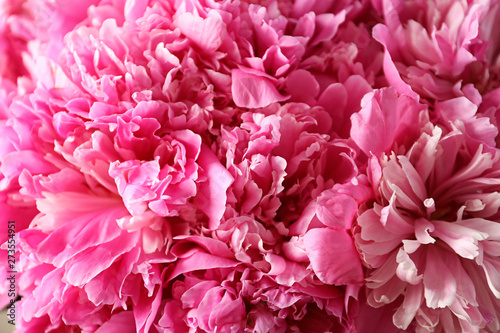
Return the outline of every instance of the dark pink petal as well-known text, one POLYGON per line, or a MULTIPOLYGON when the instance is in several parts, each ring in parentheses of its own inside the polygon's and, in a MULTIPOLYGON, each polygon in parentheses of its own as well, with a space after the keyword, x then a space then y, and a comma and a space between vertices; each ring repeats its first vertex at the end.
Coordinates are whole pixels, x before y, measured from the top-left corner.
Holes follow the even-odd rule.
POLYGON ((174 270, 170 274, 167 280, 173 279, 180 274, 188 272, 197 270, 201 270, 213 268, 221 268, 234 267, 238 265, 238 262, 230 259, 220 257, 206 253, 202 252, 196 252, 189 257, 179 260, 176 264, 174 270))
POLYGON ((319 94, 320 88, 318 83, 315 78, 310 72, 305 70, 300 69, 291 73, 287 78, 286 85, 287 91, 291 96, 291 101, 304 102, 310 104, 314 104, 316 96, 319 94))
POLYGON ((317 228, 308 231, 304 237, 304 244, 313 269, 315 273, 322 282, 327 284, 342 285, 361 283, 364 278, 360 258, 354 246, 352 239, 346 230, 336 230, 328 228, 317 228))
POLYGON ((176 332, 183 333, 188 333, 188 328, 184 322, 185 310, 182 309, 182 302, 177 300, 171 300, 166 302, 161 319, 159 320, 158 325, 159 327, 167 329, 162 332, 168 332, 172 330, 176 332))
POLYGON ((113 315, 110 320, 105 323, 94 332, 97 333, 113 333, 117 332, 126 333, 134 333, 136 332, 134 315, 132 311, 124 311, 113 315))

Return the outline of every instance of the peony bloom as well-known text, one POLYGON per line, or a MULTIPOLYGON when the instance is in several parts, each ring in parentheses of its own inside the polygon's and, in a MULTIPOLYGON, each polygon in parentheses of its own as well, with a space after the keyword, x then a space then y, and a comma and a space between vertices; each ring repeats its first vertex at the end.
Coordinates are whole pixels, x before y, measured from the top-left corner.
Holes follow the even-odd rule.
POLYGON ((267 116, 260 113, 252 113, 248 112, 241 115, 243 121, 239 127, 235 127, 230 130, 222 129, 219 153, 226 162, 226 167, 234 179, 234 183, 228 188, 228 203, 232 209, 226 209, 227 217, 233 209, 233 215, 254 216, 263 221, 272 221, 281 204, 279 196, 283 189, 282 183, 285 175, 286 161, 279 156, 273 156, 272 152, 279 145, 281 137, 280 128, 280 117, 274 114, 267 116))
MULTIPOLYGON (((480 328, 491 333, 499 330, 499 264, 496 249, 499 245, 498 224, 500 202, 499 155, 497 150, 488 147, 471 137, 464 126, 454 126, 448 131, 429 123, 423 127, 422 133, 414 142, 394 148, 386 147, 379 149, 380 155, 373 155, 369 169, 371 180, 377 194, 374 204, 361 211, 354 228, 356 245, 368 269, 366 283, 368 305, 375 307, 394 305, 398 308, 393 317, 394 325, 403 330, 411 326, 422 332, 474 331, 480 328)), ((357 140, 359 145, 368 153, 377 149, 368 148, 367 143, 357 140)), ((362 130, 368 122, 356 129, 362 130)))
POLYGON ((165 224, 162 218, 150 213, 137 217, 131 217, 119 197, 111 195, 97 184, 87 183, 81 174, 71 169, 64 169, 47 177, 23 175, 23 191, 30 191, 31 195, 37 198, 37 207, 40 213, 32 222, 30 228, 19 232, 19 245, 21 249, 19 291, 23 297, 20 314, 26 322, 46 316, 54 323, 61 321, 69 325, 96 328, 108 320, 113 309, 126 309, 134 304, 134 314, 138 331, 148 331, 152 321, 146 318, 157 311, 161 286, 161 266, 157 263, 171 261, 159 252, 169 245, 169 240, 178 233, 184 233, 187 227, 180 223, 165 224), (70 309, 63 304, 74 304, 70 309))
MULTIPOLYGON (((318 194, 339 182, 348 182, 357 175, 353 147, 332 133, 332 119, 322 105, 311 106, 298 101, 281 106, 305 71, 297 69, 305 53, 333 37, 345 17, 344 12, 311 14, 299 22, 257 5, 206 2, 190 3, 153 1, 148 4, 128 0, 124 5, 83 3, 89 17, 82 22, 65 16, 66 7, 56 7, 53 41, 41 38, 32 65, 33 93, 8 101, 9 119, 2 123, 3 134, 0 184, 5 205, 25 212, 19 233, 19 279, 21 331, 59 329, 97 331, 119 326, 119 321, 134 321, 138 333, 170 328, 171 318, 160 318, 162 310, 171 311, 169 304, 183 302, 183 322, 192 329, 241 331, 248 325, 262 329, 305 327, 322 318, 325 331, 335 327, 351 328, 354 312, 343 307, 356 301, 361 275, 359 259, 353 264, 354 277, 329 280, 314 254, 318 249, 310 250, 312 259, 285 256, 282 247, 288 232, 287 227, 318 194), (181 295, 193 293, 195 287, 208 301, 199 303, 181 295), (218 244, 214 247, 198 249, 203 242, 218 244), (164 288, 171 288, 171 295, 162 300, 164 288), (249 288, 240 286, 249 273, 249 288), (246 301, 254 305, 254 310, 246 310, 246 301), (215 260, 208 266, 202 261, 208 258, 215 260), (207 271, 201 280, 199 270, 207 271), (288 139, 297 142, 290 148, 288 139), (271 304, 261 309, 262 301, 271 304)), ((347 230, 339 231, 339 250, 346 243, 350 255, 355 251, 347 230)), ((329 232, 317 237, 325 244, 329 232)), ((314 243, 314 230, 307 244, 314 243)))
POLYGON ((374 27, 373 36, 385 47, 384 62, 384 73, 389 83, 397 89, 399 93, 406 94, 416 99, 422 98, 432 101, 441 101, 456 97, 465 96, 477 104, 478 90, 483 88, 482 78, 487 79, 488 75, 481 75, 481 68, 484 68, 486 45, 481 38, 480 23, 490 8, 488 3, 455 1, 409 3, 397 0, 374 1, 376 9, 384 18, 384 22, 374 27))

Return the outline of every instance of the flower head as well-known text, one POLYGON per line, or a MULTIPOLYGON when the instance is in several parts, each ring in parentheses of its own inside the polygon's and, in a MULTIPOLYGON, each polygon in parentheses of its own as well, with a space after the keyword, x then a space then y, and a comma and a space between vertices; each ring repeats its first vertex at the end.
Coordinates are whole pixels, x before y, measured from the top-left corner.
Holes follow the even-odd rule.
POLYGON ((368 268, 367 287, 368 303, 375 307, 395 303, 399 306, 393 318, 394 325, 405 330, 414 320, 419 329, 453 331, 466 331, 475 326, 494 331, 499 330, 498 309, 498 263, 494 248, 498 246, 498 222, 500 203, 499 156, 496 150, 487 149, 468 136, 464 129, 455 128, 447 133, 438 127, 429 126, 429 131, 424 131, 414 144, 406 148, 404 152, 374 157, 373 174, 380 175, 377 189, 378 195, 373 207, 366 210, 358 217, 355 232, 356 244, 368 268))

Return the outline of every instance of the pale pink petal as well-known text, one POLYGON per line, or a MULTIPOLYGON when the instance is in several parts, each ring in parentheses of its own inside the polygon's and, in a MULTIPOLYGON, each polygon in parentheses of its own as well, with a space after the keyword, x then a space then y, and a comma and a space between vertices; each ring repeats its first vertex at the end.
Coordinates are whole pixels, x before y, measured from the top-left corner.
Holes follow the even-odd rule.
POLYGON ((392 86, 401 94, 409 97, 418 101, 420 96, 412 90, 411 86, 404 82, 401 77, 395 65, 390 53, 389 49, 394 47, 392 44, 396 42, 390 35, 389 29, 385 26, 380 24, 373 27, 373 35, 376 40, 383 44, 385 49, 383 65, 386 78, 390 84, 392 86))
POLYGON ((428 257, 424 274, 423 284, 426 303, 429 308, 443 308, 452 304, 456 295, 457 287, 456 281, 451 271, 447 267, 445 263, 446 253, 442 259, 442 254, 440 254, 434 246, 428 248, 428 257))
POLYGON ((222 43, 223 37, 222 33, 224 24, 220 18, 214 16, 210 16, 205 19, 197 17, 190 13, 184 13, 178 17, 174 23, 181 29, 181 32, 192 40, 206 52, 213 52, 219 48, 222 43))

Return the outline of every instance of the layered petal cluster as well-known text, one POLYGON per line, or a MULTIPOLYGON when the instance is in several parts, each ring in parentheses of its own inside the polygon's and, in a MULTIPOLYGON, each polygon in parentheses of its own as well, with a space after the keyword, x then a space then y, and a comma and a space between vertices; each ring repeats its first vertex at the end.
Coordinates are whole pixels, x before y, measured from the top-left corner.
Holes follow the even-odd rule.
POLYGON ((478 97, 477 90, 486 91, 490 89, 488 64, 485 57, 487 45, 481 37, 482 33, 481 23, 490 10, 495 11, 496 5, 478 1, 467 2, 461 1, 428 2, 422 1, 413 3, 392 1, 375 1, 376 10, 384 17, 384 22, 375 27, 373 33, 374 38, 384 45, 384 71, 388 82, 400 92, 415 98, 424 98, 432 101, 464 96, 474 101, 478 97))
MULTIPOLYGON (((171 298, 166 300, 163 315, 159 322, 162 332, 177 331, 182 332, 197 328, 209 332, 221 329, 228 332, 277 332, 309 330, 313 332, 338 331, 349 331, 352 327, 353 309, 349 311, 344 309, 344 304, 355 304, 359 288, 349 281, 336 281, 341 286, 349 284, 346 289, 318 281, 313 270, 308 265, 308 258, 305 253, 300 257, 292 255, 282 244, 287 232, 283 223, 267 227, 253 219, 242 216, 228 220, 217 229, 209 234, 197 236, 177 236, 180 241, 173 246, 171 251, 178 259, 172 269, 167 272, 167 281, 171 281, 171 298), (177 279, 182 273, 183 279, 177 279)), ((357 268, 362 270, 358 259, 357 268)))
POLYGON ((456 1, 206 0, 17 0, 0 2, 0 218, 0 253, 9 265, 0 265, 0 307, 16 301, 17 332, 359 332, 500 332, 500 158, 499 145, 500 104, 498 22, 500 7, 498 1, 456 1), (6 226, 15 222, 15 235, 6 226), (15 269, 15 283, 7 279, 15 269))
POLYGON ((330 125, 334 122, 324 109, 317 107, 311 109, 305 108, 302 103, 294 107, 284 107, 281 111, 281 141, 273 152, 283 158, 287 163, 285 171, 286 175, 283 182, 285 189, 281 200, 282 204, 278 212, 279 219, 287 223, 293 222, 300 218, 309 203, 316 198, 325 190, 331 189, 334 184, 348 182, 354 179, 358 174, 358 168, 355 161, 356 152, 347 140, 336 138, 334 134, 328 134, 330 125))

